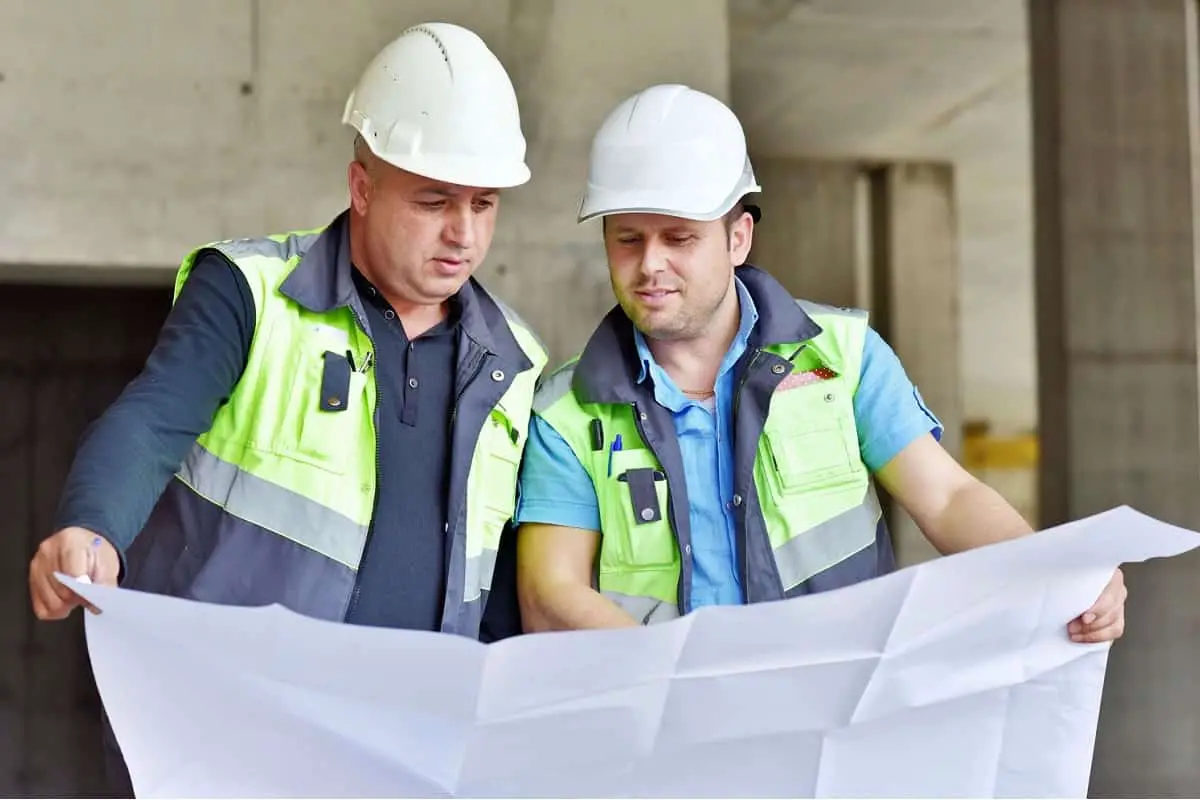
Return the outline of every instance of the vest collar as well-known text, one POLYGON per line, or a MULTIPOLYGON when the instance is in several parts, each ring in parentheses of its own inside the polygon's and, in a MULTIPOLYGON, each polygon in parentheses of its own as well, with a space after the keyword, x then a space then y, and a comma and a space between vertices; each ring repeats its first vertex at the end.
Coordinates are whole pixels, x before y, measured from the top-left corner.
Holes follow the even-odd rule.
POLYGON ((353 282, 350 266, 348 224, 348 209, 342 212, 325 228, 302 256, 296 266, 280 285, 280 292, 306 309, 316 313, 325 313, 339 307, 350 305, 357 292, 353 282))
MULTIPOLYGON (((350 252, 349 212, 346 208, 318 236, 280 286, 280 293, 314 313, 326 313, 340 307, 351 307, 365 320, 365 313, 352 276, 350 252)), ((523 371, 532 367, 532 362, 514 336, 501 309, 485 288, 472 277, 464 284, 459 294, 462 312, 460 326, 464 334, 488 351, 497 354, 523 371)))
MULTIPOLYGON (((574 372, 572 387, 581 403, 630 403, 644 398, 646 389, 638 386, 641 364, 633 333, 633 324, 617 304, 607 314, 584 348, 574 372)), ((809 341, 823 330, 796 302, 789 292, 774 278, 766 272, 750 264, 737 268, 736 273, 754 301, 759 317, 750 338, 750 347, 809 341)))

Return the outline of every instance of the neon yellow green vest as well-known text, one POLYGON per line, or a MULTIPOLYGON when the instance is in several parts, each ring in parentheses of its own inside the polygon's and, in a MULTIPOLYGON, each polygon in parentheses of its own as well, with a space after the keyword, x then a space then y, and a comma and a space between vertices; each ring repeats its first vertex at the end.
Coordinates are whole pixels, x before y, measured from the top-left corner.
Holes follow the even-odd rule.
MULTIPOLYGON (((210 245, 223 252, 246 277, 257 313, 254 337, 242 378, 206 433, 202 434, 176 477, 224 512, 288 539, 353 572, 357 571, 369 529, 376 492, 376 372, 368 367, 373 345, 349 306, 315 314, 277 291, 323 229, 210 245), (344 355, 349 350, 356 366, 346 398, 335 398, 342 411, 320 410, 324 351, 344 355)), ((517 480, 536 380, 547 357, 536 337, 507 308, 497 303, 534 368, 517 374, 493 410, 475 442, 466 488, 465 565, 460 586, 455 587, 464 606, 479 602, 489 588, 501 534, 514 512, 517 480)), ((184 260, 176 278, 176 297, 186 281, 199 248, 184 260)))
MULTIPOLYGON (((867 326, 866 314, 799 302, 823 331, 810 341, 771 345, 762 349, 791 361, 792 371, 773 393, 754 463, 754 483, 773 558, 784 596, 791 596, 808 581, 836 570, 847 559, 875 543, 882 513, 869 472, 861 460, 853 407, 867 326)), ((590 476, 596 490, 602 526, 602 542, 596 570, 597 588, 641 622, 659 622, 679 615, 680 548, 668 513, 669 485, 660 463, 647 445, 631 405, 581 403, 570 387, 577 358, 550 375, 535 400, 535 411, 563 436, 590 476), (656 469, 663 478, 655 481, 660 518, 653 522, 654 508, 635 506, 624 473, 641 468, 656 469), (598 418, 609 441, 619 433, 625 446, 613 454, 610 478, 608 450, 592 448, 589 425, 598 418)), ((733 502, 739 506, 747 499, 735 495, 733 502)), ((779 376, 787 368, 776 366, 779 376)))

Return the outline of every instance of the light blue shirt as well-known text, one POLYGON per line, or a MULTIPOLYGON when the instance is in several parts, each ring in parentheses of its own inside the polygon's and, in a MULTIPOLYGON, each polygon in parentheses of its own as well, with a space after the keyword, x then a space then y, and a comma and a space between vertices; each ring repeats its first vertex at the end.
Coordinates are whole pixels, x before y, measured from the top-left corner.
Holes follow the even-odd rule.
MULTIPOLYGON (((759 316, 752 298, 740 280, 735 279, 740 308, 740 328, 720 367, 715 387, 714 414, 699 402, 686 397, 654 359, 640 332, 634 334, 642 366, 639 382, 651 377, 656 401, 671 412, 681 452, 688 495, 693 564, 692 606, 742 604, 744 596, 737 570, 736 531, 732 505, 733 483, 732 411, 735 391, 733 367, 744 351, 759 316)), ((860 452, 868 470, 877 471, 911 442, 928 432, 940 439, 942 423, 930 412, 893 351, 872 328, 867 331, 859 384, 854 400, 860 452)), ((536 416, 532 420, 522 468, 517 523, 536 522, 600 531, 601 522, 596 494, 590 477, 564 439, 547 422, 536 416)))

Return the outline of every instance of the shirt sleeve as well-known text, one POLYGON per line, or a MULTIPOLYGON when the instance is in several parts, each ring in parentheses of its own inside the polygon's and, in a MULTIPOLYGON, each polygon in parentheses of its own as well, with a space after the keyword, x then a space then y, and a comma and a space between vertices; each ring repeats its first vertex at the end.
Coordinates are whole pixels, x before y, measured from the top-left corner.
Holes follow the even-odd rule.
POLYGON ((926 405, 918 389, 909 379, 904 368, 896 354, 874 329, 867 328, 859 385, 854 400, 854 407, 860 450, 864 462, 870 471, 877 472, 914 440, 928 433, 940 441, 943 429, 942 423, 926 405))
POLYGON ((167 317, 142 371, 85 433, 66 480, 56 516, 56 530, 69 526, 84 527, 109 539, 122 556, 142 528, 165 487, 200 434, 209 428, 217 410, 228 398, 244 370, 255 325, 255 303, 242 272, 218 254, 210 254, 199 259, 167 317))
POLYGON ((546 421, 536 415, 531 418, 529 437, 525 449, 519 487, 519 499, 516 519, 518 523, 532 522, 558 525, 596 531, 602 530, 596 493, 589 475, 563 437, 546 421))

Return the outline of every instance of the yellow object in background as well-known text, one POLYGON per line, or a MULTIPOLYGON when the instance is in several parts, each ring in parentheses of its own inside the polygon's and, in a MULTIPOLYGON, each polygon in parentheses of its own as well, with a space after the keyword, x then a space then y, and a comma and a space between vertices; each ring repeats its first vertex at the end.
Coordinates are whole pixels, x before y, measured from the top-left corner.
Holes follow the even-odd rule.
POLYGON ((970 470, 1019 470, 1036 469, 1039 461, 1039 442, 1036 433, 1030 433, 1007 436, 996 436, 991 434, 986 423, 966 423, 964 427, 962 448, 963 466, 970 470))

